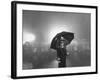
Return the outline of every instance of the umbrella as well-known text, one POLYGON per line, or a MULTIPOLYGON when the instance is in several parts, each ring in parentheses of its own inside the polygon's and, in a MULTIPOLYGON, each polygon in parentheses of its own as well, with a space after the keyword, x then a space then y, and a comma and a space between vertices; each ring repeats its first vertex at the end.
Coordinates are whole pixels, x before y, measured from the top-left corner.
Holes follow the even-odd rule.
POLYGON ((60 37, 64 37, 69 43, 67 44, 71 44, 70 43, 74 38, 74 33, 68 32, 63 31, 63 32, 57 34, 52 40, 50 48, 51 48, 56 50, 57 48, 56 49, 57 41, 58 41, 62 38, 60 37))

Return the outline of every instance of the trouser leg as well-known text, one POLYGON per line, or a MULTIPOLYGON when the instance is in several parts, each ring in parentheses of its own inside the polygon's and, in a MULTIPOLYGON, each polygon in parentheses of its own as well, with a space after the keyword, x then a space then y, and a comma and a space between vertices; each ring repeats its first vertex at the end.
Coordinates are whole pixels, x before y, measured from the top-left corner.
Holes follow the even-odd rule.
POLYGON ((60 62, 58 63, 58 67, 66 67, 66 49, 58 49, 57 52, 57 57, 61 59, 57 62, 60 62))
POLYGON ((66 56, 62 56, 64 57, 61 57, 59 63, 59 67, 66 67, 66 56))

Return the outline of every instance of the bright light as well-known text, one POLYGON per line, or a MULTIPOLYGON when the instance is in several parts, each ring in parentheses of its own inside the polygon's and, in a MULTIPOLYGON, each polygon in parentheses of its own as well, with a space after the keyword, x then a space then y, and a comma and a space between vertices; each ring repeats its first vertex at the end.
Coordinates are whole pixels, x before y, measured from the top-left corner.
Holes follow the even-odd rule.
POLYGON ((24 32, 23 35, 23 43, 27 42, 31 42, 35 40, 35 35, 30 33, 24 32))
POLYGON ((57 33, 59 33, 63 31, 68 31, 69 30, 67 26, 60 26, 62 27, 56 26, 58 27, 52 27, 52 28, 49 33, 49 42, 51 42, 54 37, 57 33))

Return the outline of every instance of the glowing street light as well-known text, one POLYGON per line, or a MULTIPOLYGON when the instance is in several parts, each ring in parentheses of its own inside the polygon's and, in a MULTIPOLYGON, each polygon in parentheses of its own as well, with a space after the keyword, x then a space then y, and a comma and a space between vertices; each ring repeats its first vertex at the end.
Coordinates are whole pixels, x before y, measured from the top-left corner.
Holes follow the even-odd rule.
POLYGON ((34 34, 25 32, 24 34, 23 32, 23 43, 27 42, 31 42, 35 40, 35 38, 36 38, 34 34))
POLYGON ((49 42, 51 42, 51 41, 56 34, 61 32, 64 31, 69 31, 69 27, 61 25, 60 27, 58 26, 52 27, 49 34, 49 42))

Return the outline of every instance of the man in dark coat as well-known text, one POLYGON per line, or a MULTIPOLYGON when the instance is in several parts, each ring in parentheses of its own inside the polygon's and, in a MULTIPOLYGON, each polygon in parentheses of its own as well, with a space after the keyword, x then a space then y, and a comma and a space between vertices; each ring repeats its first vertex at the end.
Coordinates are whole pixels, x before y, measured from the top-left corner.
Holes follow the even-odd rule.
POLYGON ((55 49, 57 52, 57 59, 59 63, 59 66, 57 67, 66 67, 66 58, 68 54, 66 48, 67 44, 68 46, 74 38, 74 33, 70 32, 62 31, 62 32, 57 34, 53 39, 51 43, 51 44, 50 48, 53 49, 55 49))
POLYGON ((67 52, 66 47, 68 44, 69 43, 68 40, 67 41, 64 37, 60 37, 60 40, 57 40, 57 46, 56 44, 57 52, 57 59, 59 63, 57 64, 59 64, 58 67, 66 67, 66 60, 67 52))

